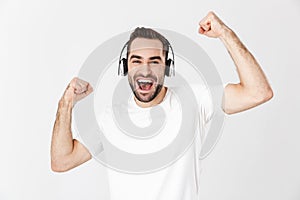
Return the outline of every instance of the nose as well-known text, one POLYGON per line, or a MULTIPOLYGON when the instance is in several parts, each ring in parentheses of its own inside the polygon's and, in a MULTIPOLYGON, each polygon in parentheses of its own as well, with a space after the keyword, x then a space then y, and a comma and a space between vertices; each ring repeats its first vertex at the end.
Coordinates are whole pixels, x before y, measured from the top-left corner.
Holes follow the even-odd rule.
POLYGON ((147 76, 152 73, 151 67, 149 63, 145 63, 145 65, 144 63, 142 67, 141 65, 142 69, 140 71, 143 76, 147 76))

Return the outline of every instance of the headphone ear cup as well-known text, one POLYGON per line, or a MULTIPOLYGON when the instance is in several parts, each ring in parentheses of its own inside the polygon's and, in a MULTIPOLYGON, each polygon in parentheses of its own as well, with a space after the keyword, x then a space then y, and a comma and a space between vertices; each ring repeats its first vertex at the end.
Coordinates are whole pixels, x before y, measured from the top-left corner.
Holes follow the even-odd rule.
POLYGON ((126 58, 122 58, 123 68, 123 75, 126 76, 128 72, 127 58, 126 60, 126 58))
POLYGON ((170 59, 169 58, 166 62, 165 75, 170 76, 171 75, 170 72, 170 67, 172 60, 170 59))

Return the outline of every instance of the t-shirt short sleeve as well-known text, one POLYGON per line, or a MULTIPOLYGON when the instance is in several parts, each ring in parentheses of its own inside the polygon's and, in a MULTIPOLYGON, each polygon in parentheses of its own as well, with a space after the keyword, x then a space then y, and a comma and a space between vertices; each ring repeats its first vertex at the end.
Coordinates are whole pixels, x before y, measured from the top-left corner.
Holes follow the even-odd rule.
MULTIPOLYGON (((210 90, 207 85, 195 85, 197 86, 192 86, 193 89, 198 103, 198 115, 199 113, 198 121, 199 119, 198 127, 201 145, 201 147, 202 147, 207 137, 209 131, 216 107, 217 106, 222 109, 222 99, 219 99, 218 103, 219 104, 215 105, 214 104, 210 90)), ((223 84, 221 89, 224 91, 225 84, 223 84)))
POLYGON ((197 90, 193 92, 195 92, 195 93, 198 105, 198 110, 199 118, 198 116, 199 124, 199 131, 201 143, 202 144, 205 139, 206 136, 209 128, 210 122, 212 118, 214 110, 212 99, 209 89, 204 85, 200 85, 194 88, 197 90))

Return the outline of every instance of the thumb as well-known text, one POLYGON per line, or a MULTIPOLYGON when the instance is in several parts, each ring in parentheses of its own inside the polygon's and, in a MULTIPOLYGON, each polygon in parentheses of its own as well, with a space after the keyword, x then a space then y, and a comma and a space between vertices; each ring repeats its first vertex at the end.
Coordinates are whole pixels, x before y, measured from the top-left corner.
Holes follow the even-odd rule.
POLYGON ((76 99, 76 101, 80 100, 87 96, 94 91, 93 90, 93 89, 91 85, 89 83, 86 87, 86 90, 83 92, 79 94, 77 94, 76 99))

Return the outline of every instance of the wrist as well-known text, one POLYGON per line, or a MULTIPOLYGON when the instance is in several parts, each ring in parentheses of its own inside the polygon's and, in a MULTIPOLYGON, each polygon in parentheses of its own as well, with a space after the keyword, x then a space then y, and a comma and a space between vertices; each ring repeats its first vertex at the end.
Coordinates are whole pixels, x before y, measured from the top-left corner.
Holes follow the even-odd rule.
POLYGON ((68 99, 62 98, 59 100, 59 107, 61 108, 63 108, 66 107, 64 108, 73 107, 73 101, 68 99))
POLYGON ((227 41, 226 40, 234 35, 234 33, 230 28, 225 25, 224 26, 223 30, 220 36, 219 35, 219 39, 223 42, 227 41))

